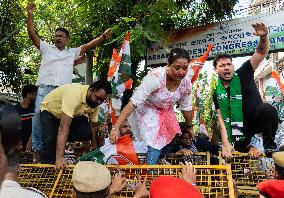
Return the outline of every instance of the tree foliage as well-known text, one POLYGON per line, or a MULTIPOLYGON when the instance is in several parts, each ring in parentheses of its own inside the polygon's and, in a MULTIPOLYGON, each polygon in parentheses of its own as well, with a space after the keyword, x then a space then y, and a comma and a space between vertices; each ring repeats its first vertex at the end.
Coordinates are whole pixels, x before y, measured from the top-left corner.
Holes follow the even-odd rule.
MULTIPOLYGON (((236 4, 236 0, 150 0, 73 0, 67 0, 63 1, 57 0, 33 0, 37 7, 37 11, 41 11, 35 17, 35 24, 37 32, 42 39, 52 42, 54 31, 59 26, 67 28, 71 33, 71 39, 69 43, 69 48, 83 44, 100 35, 106 29, 111 27, 114 33, 113 37, 109 42, 99 46, 93 51, 97 56, 97 60, 92 70, 103 76, 106 75, 109 62, 113 48, 119 48, 122 42, 124 36, 127 31, 131 31, 131 44, 132 68, 133 79, 135 79, 137 72, 137 67, 139 62, 144 59, 147 48, 152 44, 158 41, 164 41, 167 34, 171 31, 180 28, 186 28, 201 25, 210 22, 215 22, 229 17, 232 13, 232 8, 236 4)), ((2 85, 11 87, 15 90, 19 90, 21 83, 34 83, 36 79, 37 74, 40 63, 40 56, 34 49, 24 26, 18 33, 1 44, 1 57, 0 61, 2 85), (24 75, 25 68, 32 72, 28 75, 24 75)), ((25 20, 25 8, 27 4, 27 0, 2 0, 0 10, 0 29, 0 39, 4 38, 25 20)))
MULTIPOLYGON (((1 43, 0 56, 0 75, 1 85, 0 87, 1 91, 6 87, 4 86, 9 86, 13 91, 17 91, 20 85, 22 75, 21 74, 22 72, 20 66, 20 58, 19 54, 21 54, 22 50, 21 44, 19 40, 16 36, 12 36, 4 42, 1 43)), ((6 39, 7 35, 15 30, 23 17, 23 12, 19 11, 23 8, 15 1, 5 0, 0 1, 0 40, 6 39), (18 12, 15 11, 18 10, 18 12)))
MULTIPOLYGON (((200 73, 197 80, 194 84, 193 86, 192 95, 196 96, 197 88, 199 87, 200 93, 200 97, 196 102, 197 98, 193 96, 193 100, 192 101, 195 105, 197 101, 198 108, 198 113, 200 117, 202 117, 203 120, 205 124, 207 132, 212 135, 215 129, 216 129, 216 125, 217 115, 215 110, 213 110, 213 96, 212 98, 215 89, 217 85, 217 77, 214 73, 208 76, 208 74, 205 70, 204 72, 200 73)), ((198 121, 193 119, 194 131, 196 134, 200 132, 200 127, 198 121)))

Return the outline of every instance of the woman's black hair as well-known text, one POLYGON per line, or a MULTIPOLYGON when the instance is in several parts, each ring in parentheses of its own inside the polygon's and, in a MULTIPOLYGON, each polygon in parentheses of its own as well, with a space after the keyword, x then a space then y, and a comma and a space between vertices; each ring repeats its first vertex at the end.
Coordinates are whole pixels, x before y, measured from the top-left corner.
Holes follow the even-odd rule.
POLYGON ((169 66, 171 64, 178 59, 183 58, 184 58, 188 60, 189 63, 190 61, 190 57, 188 51, 184 49, 180 48, 175 48, 171 50, 168 58, 168 62, 169 66))

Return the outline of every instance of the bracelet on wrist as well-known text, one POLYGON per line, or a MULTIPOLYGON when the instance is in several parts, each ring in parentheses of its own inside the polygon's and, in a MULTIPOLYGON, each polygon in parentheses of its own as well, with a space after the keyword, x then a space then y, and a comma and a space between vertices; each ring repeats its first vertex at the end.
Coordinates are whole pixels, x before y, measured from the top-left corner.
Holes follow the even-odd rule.
POLYGON ((112 130, 118 130, 118 128, 114 127, 112 127, 112 130))

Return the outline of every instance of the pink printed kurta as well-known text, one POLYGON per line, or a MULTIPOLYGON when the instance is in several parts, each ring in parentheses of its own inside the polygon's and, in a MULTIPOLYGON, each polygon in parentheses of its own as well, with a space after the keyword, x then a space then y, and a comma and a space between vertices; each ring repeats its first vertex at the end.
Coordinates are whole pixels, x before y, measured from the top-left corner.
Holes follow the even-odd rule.
POLYGON ((177 133, 181 133, 177 119, 174 110, 174 104, 178 102, 180 110, 189 111, 192 109, 191 89, 192 87, 191 82, 191 78, 193 75, 193 71, 190 67, 186 76, 182 80, 178 88, 173 92, 168 91, 166 84, 166 67, 161 67, 153 70, 146 75, 140 85, 135 91, 130 101, 136 106, 136 108, 129 118, 130 125, 135 136, 139 141, 143 140, 149 146, 159 150, 171 142, 177 133))

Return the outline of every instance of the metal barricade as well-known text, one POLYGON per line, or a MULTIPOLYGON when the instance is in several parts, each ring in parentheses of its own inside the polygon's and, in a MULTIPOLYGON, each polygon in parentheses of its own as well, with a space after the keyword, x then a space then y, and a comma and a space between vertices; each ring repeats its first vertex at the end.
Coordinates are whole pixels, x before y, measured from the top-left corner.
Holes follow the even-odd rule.
MULTIPOLYGON (((54 197, 70 197, 72 186, 71 182, 73 166, 69 166, 69 168, 63 171, 55 172, 53 165, 45 165, 23 164, 19 176, 19 181, 22 186, 27 187, 34 187, 42 191, 51 198, 54 197)), ((197 172, 196 183, 203 195, 208 198, 219 197, 223 197, 234 198, 234 192, 232 176, 230 165, 216 165, 212 166, 208 165, 195 165, 197 172)), ((134 193, 131 187, 137 179, 137 175, 140 175, 143 179, 147 174, 147 185, 149 187, 152 180, 159 176, 165 175, 169 175, 177 177, 181 171, 181 165, 123 165, 125 166, 117 165, 109 165, 107 166, 113 175, 118 171, 123 171, 128 180, 127 186, 118 194, 114 195, 114 197, 132 197, 134 193)))
POLYGON ((260 182, 268 179, 271 178, 271 167, 267 167, 267 169, 266 170, 262 168, 261 167, 263 162, 262 161, 268 160, 272 162, 272 160, 271 160, 265 156, 261 156, 258 158, 254 158, 250 157, 248 153, 243 153, 235 152, 237 153, 233 153, 233 157, 229 159, 226 160, 226 163, 231 164, 232 174, 233 179, 236 181, 238 192, 239 195, 250 196, 259 196, 259 193, 256 187, 256 185, 260 182))
POLYGON ((19 151, 20 160, 20 164, 31 164, 35 163, 33 161, 33 153, 31 152, 27 152, 19 151))
MULTIPOLYGON (((209 152, 196 152, 189 156, 173 154, 172 155, 168 155, 161 159, 158 164, 163 165, 179 165, 180 162, 184 163, 186 161, 190 162, 195 165, 210 165, 210 160, 211 156, 209 152)), ((139 163, 142 164, 146 164, 146 154, 139 154, 141 153, 137 154, 139 163)), ((221 164, 221 160, 220 156, 216 156, 216 160, 218 161, 218 164, 221 164)))

